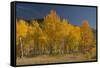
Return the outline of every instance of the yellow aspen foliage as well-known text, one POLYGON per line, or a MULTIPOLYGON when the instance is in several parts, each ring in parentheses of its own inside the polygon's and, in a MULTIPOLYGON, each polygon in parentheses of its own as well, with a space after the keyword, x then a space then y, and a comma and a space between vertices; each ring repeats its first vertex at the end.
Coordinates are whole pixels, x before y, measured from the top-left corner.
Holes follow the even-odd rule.
POLYGON ((36 20, 32 22, 34 31, 41 34, 42 32, 42 30, 39 25, 37 21, 36 20))
POLYGON ((20 20, 16 22, 16 30, 17 36, 25 37, 27 34, 27 30, 28 32, 27 28, 28 28, 26 21, 22 20, 20 20))
POLYGON ((81 43, 83 50, 88 52, 91 48, 93 45, 93 33, 88 21, 85 20, 85 22, 84 20, 81 26, 81 43))
POLYGON ((54 10, 51 10, 49 14, 46 16, 45 15, 44 22, 47 23, 53 23, 51 24, 58 22, 60 22, 60 18, 56 13, 54 10))

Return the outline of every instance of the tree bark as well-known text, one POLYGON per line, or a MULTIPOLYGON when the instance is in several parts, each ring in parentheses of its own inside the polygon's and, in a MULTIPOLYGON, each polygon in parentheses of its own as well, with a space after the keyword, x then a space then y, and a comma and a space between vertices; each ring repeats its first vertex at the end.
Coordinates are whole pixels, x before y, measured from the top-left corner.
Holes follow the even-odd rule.
POLYGON ((23 44, 22 37, 20 37, 20 41, 21 53, 21 58, 25 57, 24 56, 23 49, 23 44))

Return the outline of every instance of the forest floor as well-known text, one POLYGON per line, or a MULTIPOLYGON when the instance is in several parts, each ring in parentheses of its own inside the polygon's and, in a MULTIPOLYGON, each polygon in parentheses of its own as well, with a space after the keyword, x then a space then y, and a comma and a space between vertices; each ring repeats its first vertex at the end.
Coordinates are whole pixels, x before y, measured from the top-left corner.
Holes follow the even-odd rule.
POLYGON ((89 59, 85 57, 83 56, 85 55, 57 55, 53 56, 41 55, 43 56, 39 56, 28 58, 24 58, 20 59, 22 58, 17 58, 16 63, 18 65, 25 65, 38 64, 44 64, 57 63, 71 62, 76 62, 89 61, 94 61, 97 59, 89 59))

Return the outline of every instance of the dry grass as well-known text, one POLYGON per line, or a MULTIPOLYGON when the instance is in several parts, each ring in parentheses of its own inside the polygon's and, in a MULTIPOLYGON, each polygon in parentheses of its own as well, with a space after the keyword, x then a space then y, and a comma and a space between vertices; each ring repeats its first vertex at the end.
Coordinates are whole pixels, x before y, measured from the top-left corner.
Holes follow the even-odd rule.
POLYGON ((88 59, 86 58, 82 55, 59 55, 53 56, 41 55, 43 56, 39 56, 30 58, 24 58, 22 59, 18 58, 17 61, 17 65, 23 65, 36 64, 44 64, 53 63, 57 63, 70 62, 74 62, 87 61, 93 61, 97 59, 88 59))

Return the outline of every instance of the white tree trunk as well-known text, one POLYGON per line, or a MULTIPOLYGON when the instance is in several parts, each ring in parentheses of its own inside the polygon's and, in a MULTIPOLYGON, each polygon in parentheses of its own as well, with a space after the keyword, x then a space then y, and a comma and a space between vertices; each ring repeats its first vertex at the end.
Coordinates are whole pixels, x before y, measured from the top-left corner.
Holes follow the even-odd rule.
POLYGON ((20 41, 21 53, 21 57, 22 59, 24 55, 23 50, 23 45, 22 38, 20 36, 20 41))

